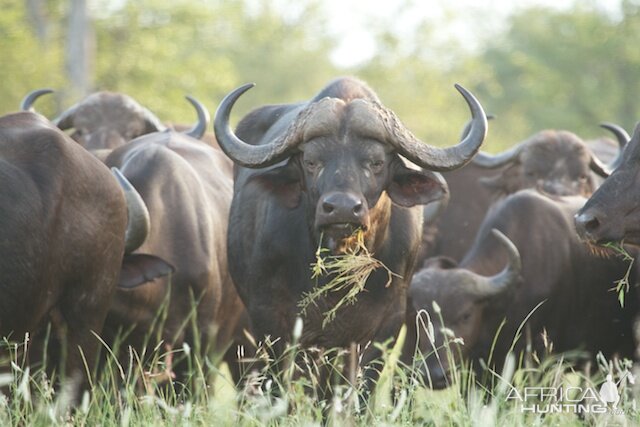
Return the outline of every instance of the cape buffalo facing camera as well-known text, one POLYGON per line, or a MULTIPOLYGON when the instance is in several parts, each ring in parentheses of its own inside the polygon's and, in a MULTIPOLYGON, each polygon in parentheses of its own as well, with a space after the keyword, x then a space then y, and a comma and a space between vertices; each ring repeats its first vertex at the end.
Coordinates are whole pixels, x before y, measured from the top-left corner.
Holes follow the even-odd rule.
MULTIPOLYGON (((214 128, 220 146, 237 166, 228 237, 230 271, 241 298, 247 307, 253 331, 257 339, 280 338, 272 350, 281 355, 291 334, 303 295, 328 282, 330 278, 311 279, 310 266, 320 245, 335 255, 349 250, 349 241, 353 231, 360 231, 367 250, 395 274, 391 278, 380 269, 372 273, 354 305, 340 308, 334 319, 323 327, 323 312, 333 307, 344 294, 321 297, 306 310, 301 345, 333 348, 384 340, 397 334, 404 318, 406 292, 420 242, 422 225, 422 205, 441 199, 447 192, 445 181, 435 171, 453 170, 467 163, 479 149, 487 130, 486 117, 479 102, 466 89, 456 86, 470 107, 473 119, 469 134, 457 145, 443 150, 421 142, 404 126, 392 111, 383 106, 375 93, 364 82, 351 78, 340 78, 333 81, 308 102, 260 107, 241 119, 235 133, 230 130, 229 117, 235 101, 252 86, 246 85, 230 93, 222 102, 216 114, 214 128)), ((372 345, 362 361, 367 366, 377 352, 372 345)))

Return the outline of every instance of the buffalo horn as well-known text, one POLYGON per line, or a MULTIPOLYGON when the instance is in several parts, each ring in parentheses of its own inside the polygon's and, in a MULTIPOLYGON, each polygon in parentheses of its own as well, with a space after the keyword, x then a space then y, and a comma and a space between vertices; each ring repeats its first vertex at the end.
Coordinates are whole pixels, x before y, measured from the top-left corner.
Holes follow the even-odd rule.
POLYGON ((190 96, 186 96, 186 98, 195 108, 197 112, 198 117, 198 121, 196 125, 192 128, 184 133, 187 135, 196 139, 200 139, 203 137, 210 122, 210 115, 206 107, 194 98, 190 96))
MULTIPOLYGON (((481 105, 473 95, 461 86, 455 85, 456 89, 463 95, 471 111, 472 121, 468 135, 457 145, 443 149, 425 144, 412 135, 400 122, 393 112, 372 101, 373 108, 377 108, 389 135, 389 143, 393 145, 399 153, 418 165, 434 171, 446 171, 458 168, 469 162, 476 153, 485 138, 487 130, 487 120, 481 105)), ((241 95, 255 85, 247 84, 234 90, 223 99, 216 113, 214 121, 214 132, 223 151, 239 165, 252 168, 259 168, 275 164, 289 156, 291 149, 302 142, 300 128, 305 124, 305 118, 313 112, 316 104, 321 104, 324 100, 313 103, 301 111, 285 133, 270 144, 256 146, 245 143, 234 134, 229 123, 230 112, 234 104, 241 95)))
POLYGON ((51 89, 46 88, 42 89, 35 90, 27 94, 23 99, 20 104, 20 110, 25 111, 36 112, 32 105, 40 96, 55 92, 51 89))
POLYGON ((497 229, 493 229, 492 233, 501 243, 506 250, 508 255, 508 261, 507 265, 501 272, 494 276, 487 278, 478 289, 478 292, 485 296, 498 295, 518 283, 520 276, 522 267, 519 252, 515 245, 512 243, 510 239, 497 229))
POLYGON ((304 117, 314 104, 302 111, 286 132, 270 144, 262 145, 249 145, 236 136, 230 127, 229 120, 232 107, 240 96, 253 87, 254 83, 248 83, 234 90, 223 99, 216 112, 214 120, 214 130, 217 141, 222 149, 235 163, 248 168, 262 168, 276 163, 288 157, 291 149, 301 142, 300 134, 297 130, 299 122, 304 122, 304 117))
POLYGON ((462 94, 470 109, 472 117, 469 131, 460 143, 452 147, 440 148, 429 145, 419 140, 401 124, 398 118, 392 111, 380 106, 384 122, 391 137, 389 142, 394 145, 400 154, 416 164, 427 169, 438 172, 454 170, 463 166, 471 160, 479 149, 486 135, 488 126, 486 115, 479 101, 469 91, 456 83, 455 88, 462 94))
POLYGON ((129 254, 141 246, 146 239, 150 229, 150 222, 149 213, 143 200, 139 194, 118 168, 112 167, 111 169, 118 182, 123 189, 127 205, 128 219, 127 228, 125 234, 125 254, 129 254))
POLYGON ((613 123, 605 122, 600 124, 601 127, 606 129, 613 133, 617 140, 619 147, 619 151, 618 155, 608 166, 609 171, 615 170, 622 162, 623 155, 622 155, 624 148, 629 141, 630 137, 626 130, 620 126, 613 123))
POLYGON ((73 119, 76 112, 80 104, 76 104, 66 110, 59 116, 52 121, 59 129, 64 130, 69 129, 73 127, 73 119))

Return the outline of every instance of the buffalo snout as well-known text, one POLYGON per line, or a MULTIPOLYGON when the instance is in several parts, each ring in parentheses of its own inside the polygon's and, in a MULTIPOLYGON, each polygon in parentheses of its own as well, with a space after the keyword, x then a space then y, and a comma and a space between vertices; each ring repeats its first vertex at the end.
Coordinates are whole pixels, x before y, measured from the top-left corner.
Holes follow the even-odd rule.
POLYGON ((323 237, 323 244, 327 248, 334 254, 342 253, 356 241, 349 238, 353 236, 355 231, 360 229, 364 231, 368 231, 369 213, 368 206, 364 198, 354 193, 334 191, 321 196, 316 207, 316 214, 315 223, 316 229, 323 237))
POLYGON ((596 232, 600 225, 600 221, 597 216, 593 213, 589 212, 584 213, 576 214, 575 219, 576 230, 581 238, 588 238, 592 232, 596 232))
POLYGON ((430 367, 429 372, 430 377, 431 381, 431 387, 436 390, 447 388, 449 385, 449 379, 447 374, 443 368, 439 366, 434 367, 430 367))
POLYGON ((448 372, 448 366, 445 360, 439 360, 433 355, 429 355, 425 361, 421 363, 417 369, 417 373, 422 377, 424 384, 435 390, 439 390, 448 388, 451 382, 448 372))
POLYGON ((323 196, 318 203, 316 213, 316 224, 320 227, 325 227, 333 225, 353 224, 359 226, 364 226, 368 215, 368 207, 364 199, 352 193, 342 192, 332 192, 323 196))
POLYGON ((578 211, 574 217, 575 226, 577 233, 580 238, 593 244, 600 244, 622 240, 623 235, 619 234, 619 230, 615 225, 612 221, 608 219, 606 214, 597 209, 591 207, 578 211))

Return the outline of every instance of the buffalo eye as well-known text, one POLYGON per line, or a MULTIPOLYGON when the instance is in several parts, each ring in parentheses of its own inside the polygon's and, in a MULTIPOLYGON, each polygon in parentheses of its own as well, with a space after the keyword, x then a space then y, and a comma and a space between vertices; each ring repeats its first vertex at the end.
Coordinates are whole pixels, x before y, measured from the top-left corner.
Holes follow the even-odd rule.
POLYGON ((459 318, 460 322, 466 322, 470 320, 471 316, 471 312, 466 312, 459 318))
POLYGON ((304 162, 304 164, 308 171, 313 172, 317 171, 321 164, 320 162, 315 160, 305 159, 304 162))
POLYGON ((377 174, 381 172, 383 169, 385 164, 384 160, 374 160, 369 163, 369 166, 373 173, 377 174))

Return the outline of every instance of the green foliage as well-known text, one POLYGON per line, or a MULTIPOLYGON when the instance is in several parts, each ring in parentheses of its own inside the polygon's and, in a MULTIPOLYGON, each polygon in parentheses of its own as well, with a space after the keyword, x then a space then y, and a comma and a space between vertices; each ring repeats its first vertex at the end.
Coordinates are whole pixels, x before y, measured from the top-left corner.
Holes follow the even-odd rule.
MULTIPOLYGON (((596 125, 602 121, 615 121, 630 130, 639 117, 640 57, 635 43, 640 37, 640 4, 631 0, 622 0, 621 14, 613 17, 590 3, 577 2, 572 8, 562 10, 539 8, 522 9, 508 19, 505 32, 484 40, 478 35, 479 49, 467 46, 444 30, 460 12, 451 7, 440 21, 426 19, 410 34, 397 35, 397 18, 408 14, 416 3, 408 0, 398 3, 395 16, 373 20, 369 29, 376 37, 377 49, 372 60, 351 69, 340 68, 328 58, 340 39, 327 33, 330 18, 320 0, 304 0, 293 5, 265 0, 230 0, 204 1, 128 0, 120 2, 89 0, 96 36, 94 89, 126 92, 168 122, 192 123, 195 115, 183 95, 192 94, 213 111, 223 96, 236 86, 253 80, 258 86, 238 102, 237 118, 259 105, 307 100, 334 76, 353 73, 368 82, 416 135, 434 145, 452 145, 469 117, 467 109, 452 84, 460 83, 478 96, 488 113, 495 114, 484 149, 501 150, 544 128, 570 129, 586 139, 604 134, 596 125)), ((62 98, 70 86, 63 70, 67 3, 56 0, 43 1, 48 27, 46 40, 39 41, 27 16, 24 2, 0 0, 3 13, 0 17, 0 70, 5 82, 0 88, 0 113, 15 111, 22 96, 37 87, 51 87, 59 91, 58 97, 38 104, 38 109, 50 116, 78 100, 62 98)))
MULTIPOLYGON (((202 1, 128 0, 115 9, 112 2, 96 0, 91 6, 97 40, 96 44, 94 89, 125 92, 153 111, 164 121, 190 123, 194 121, 193 109, 183 97, 187 94, 195 96, 213 112, 223 96, 236 86, 251 81, 258 85, 238 106, 238 115, 266 103, 289 102, 307 98, 336 75, 336 69, 328 59, 333 40, 320 30, 324 23, 316 0, 306 1, 285 16, 267 0, 245 1, 220 0, 216 2, 202 1)), ((64 8, 59 17, 52 14, 53 5, 47 7, 48 16, 57 35, 47 48, 39 47, 27 24, 24 3, 9 3, 13 6, 4 8, 0 21, 0 33, 5 31, 14 38, 0 38, 0 52, 3 56, 2 73, 9 79, 1 89, 9 93, 0 99, 0 113, 15 111, 21 98, 29 91, 41 87, 52 87, 63 95, 68 85, 63 70, 63 46, 65 33, 64 8)), ((50 108, 42 108, 39 101, 38 110, 50 116, 56 113, 50 108)), ((70 106, 77 99, 66 99, 58 110, 70 106)))
POLYGON ((604 248, 612 251, 623 260, 629 262, 624 276, 616 281, 613 289, 611 290, 616 292, 621 307, 624 307, 625 297, 626 293, 630 291, 630 278, 635 260, 635 258, 628 253, 624 246, 624 242, 610 243, 604 244, 604 248))
POLYGON ((492 97, 500 121, 521 124, 510 137, 516 141, 544 128, 556 128, 569 129, 586 138, 594 137, 599 121, 614 121, 630 129, 640 116, 640 106, 637 101, 640 90, 640 76, 637 72, 640 59, 633 42, 640 34, 640 7, 627 1, 622 17, 618 20, 593 7, 578 5, 568 11, 553 11, 542 8, 527 9, 513 17, 505 37, 493 40, 482 55, 482 60, 493 67, 494 81, 492 88, 481 88, 482 98, 492 97))
MULTIPOLYGON (((37 88, 63 86, 64 78, 60 71, 63 66, 61 50, 61 33, 54 28, 48 36, 47 40, 39 41, 34 32, 30 28, 24 3, 13 0, 0 0, 0 72, 3 82, 0 86, 0 114, 17 111, 21 99, 30 91, 37 88)), ((46 113, 54 110, 50 104, 41 109, 46 113)), ((61 15, 52 8, 53 18, 60 19, 61 15)))

